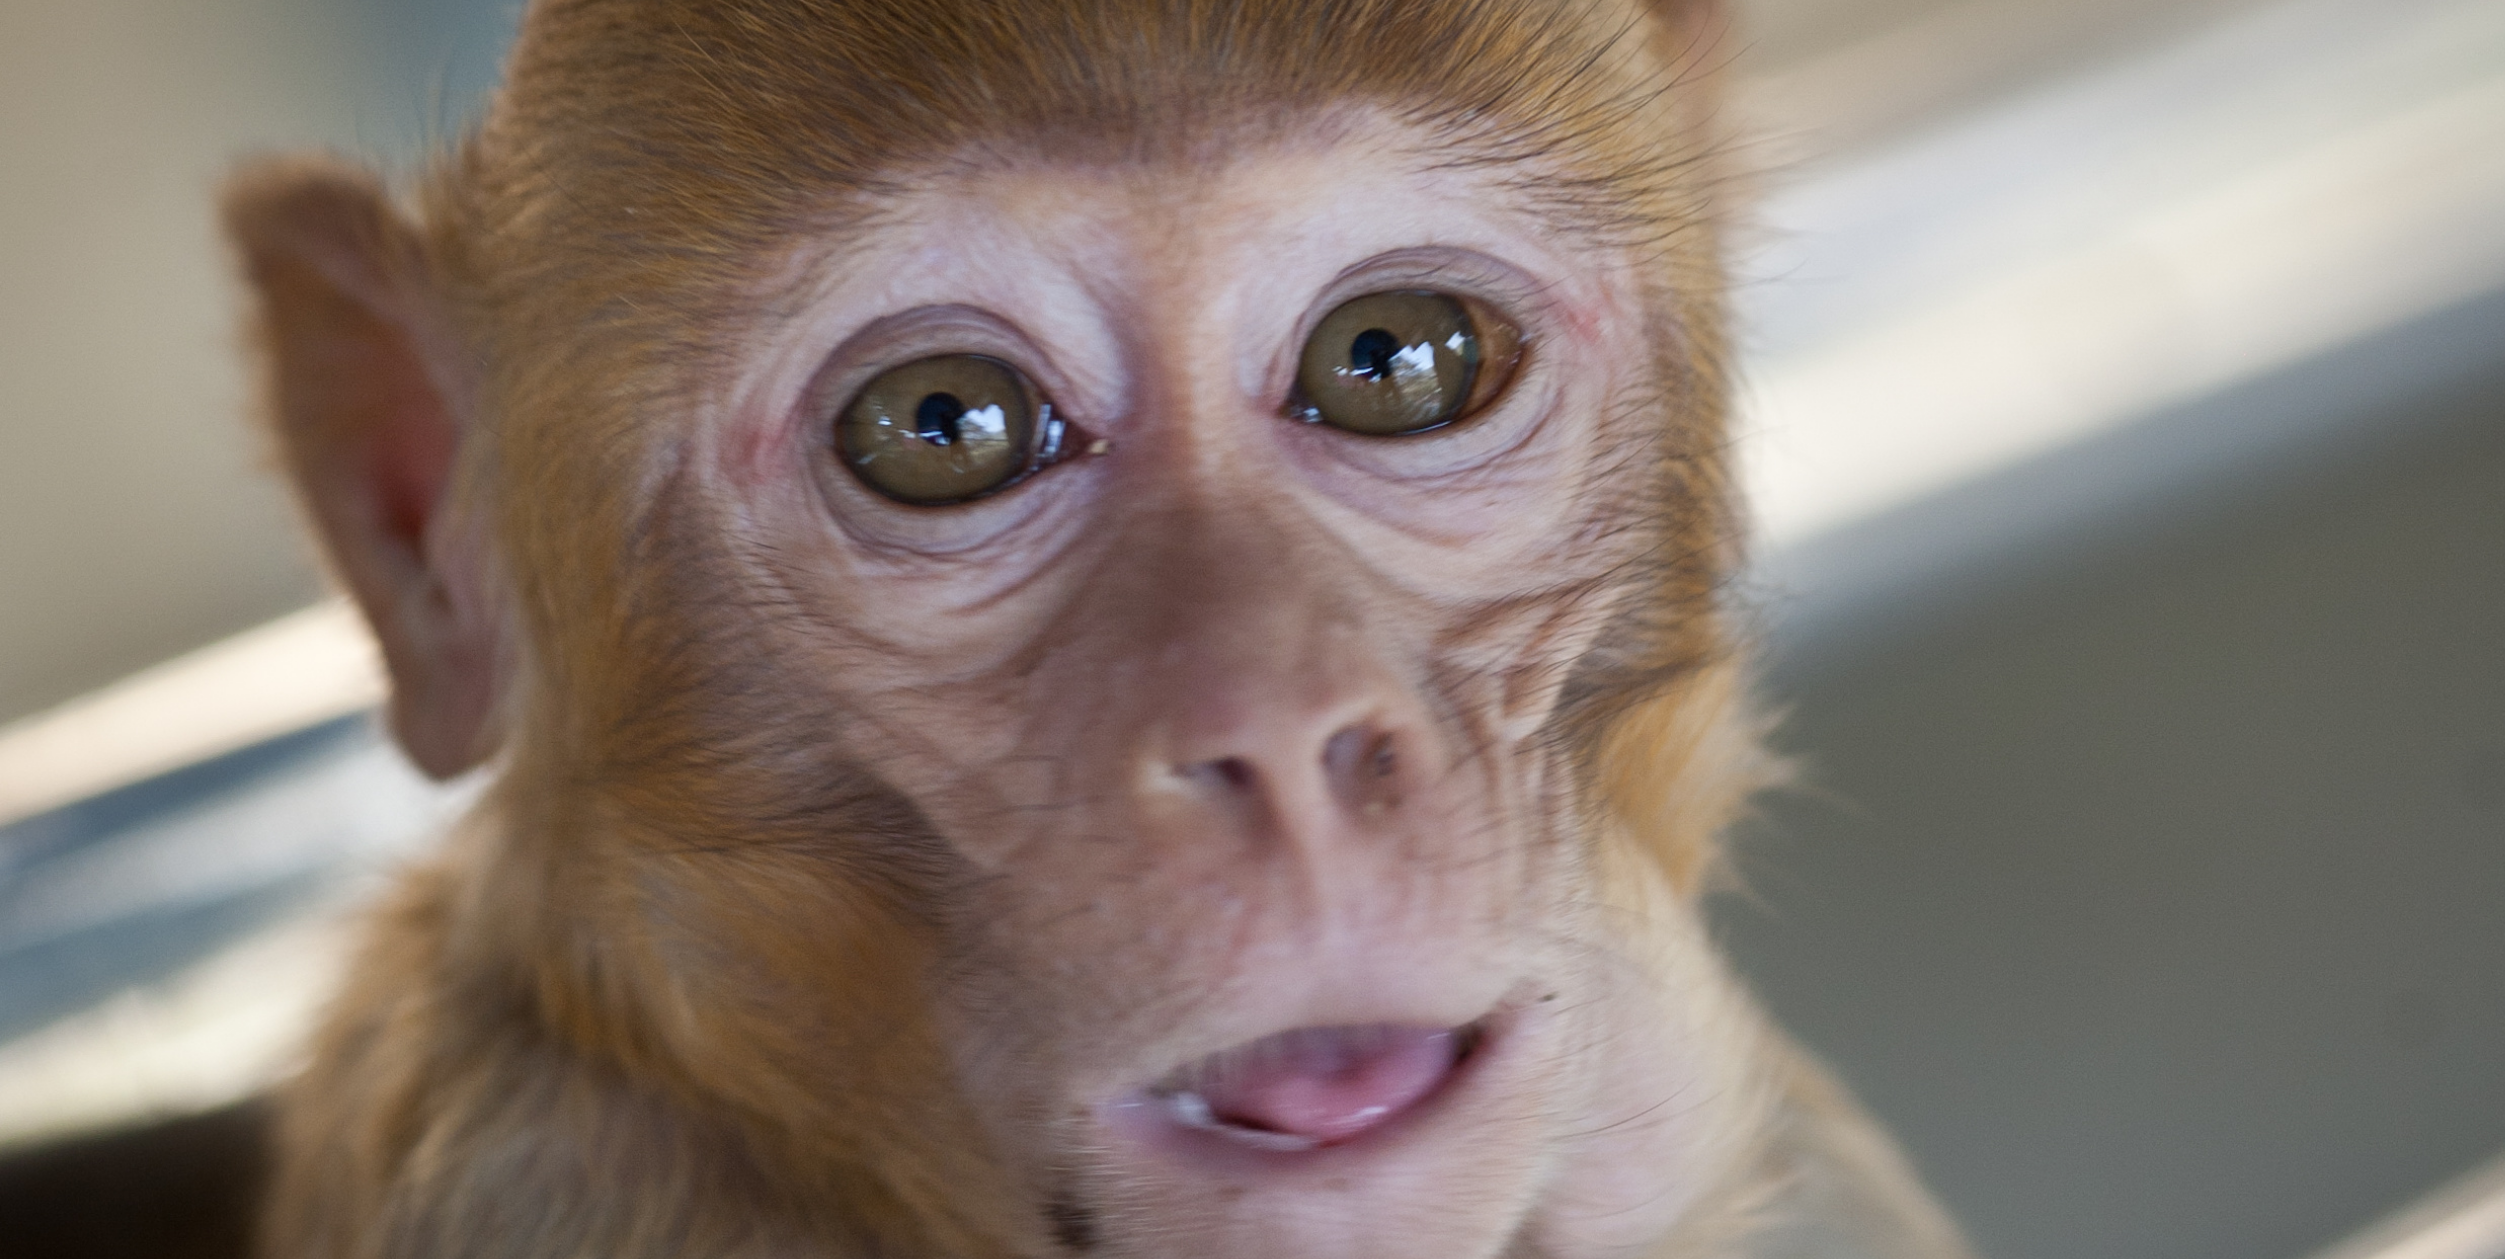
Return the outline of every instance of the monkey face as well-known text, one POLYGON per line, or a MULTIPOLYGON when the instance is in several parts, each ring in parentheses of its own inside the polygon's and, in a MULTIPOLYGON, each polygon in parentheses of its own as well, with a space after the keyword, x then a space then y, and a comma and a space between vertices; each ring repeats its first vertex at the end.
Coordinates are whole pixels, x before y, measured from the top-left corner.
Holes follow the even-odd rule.
POLYGON ((1067 1248, 1136 1255, 1496 1255, 1526 1235, 1582 1243, 1655 1233, 1697 1187, 1678 1180, 1722 1121, 1690 1088, 1716 1053, 1690 988, 1714 984, 1677 902, 1606 886, 1567 696, 1597 644, 1653 598, 1660 474, 1681 418, 1666 411, 1661 319, 1630 258, 1548 229, 1501 186, 1431 166, 1413 138, 1384 122, 1195 169, 1006 162, 938 166, 837 249, 803 239, 712 401, 650 425, 651 533, 624 605, 654 628, 621 703, 577 751, 612 784, 596 844, 635 903, 689 1060, 755 1063, 731 1088, 809 1141, 811 1124, 849 1131, 865 1105, 900 1145, 976 1149, 1000 1199, 1067 1248), (1679 919, 1630 947, 1627 914, 1679 919), (1625 1201, 1596 1166, 1644 1169, 1625 1201))
POLYGON ((496 784, 451 857, 405 890, 295 1095, 274 1235, 281 1252, 1253 1257, 1706 1254, 1763 1182, 1768 1080, 1784 1068, 1700 939, 1691 899, 1711 836, 1755 779, 1715 589, 1730 565, 1716 364, 1720 340, 1700 4, 1510 0, 1029 3, 548 0, 533 7, 490 119, 426 184, 418 223, 336 168, 274 168, 238 187, 229 217, 263 297, 274 402, 290 463, 393 668, 396 730, 430 772, 495 760, 496 784))

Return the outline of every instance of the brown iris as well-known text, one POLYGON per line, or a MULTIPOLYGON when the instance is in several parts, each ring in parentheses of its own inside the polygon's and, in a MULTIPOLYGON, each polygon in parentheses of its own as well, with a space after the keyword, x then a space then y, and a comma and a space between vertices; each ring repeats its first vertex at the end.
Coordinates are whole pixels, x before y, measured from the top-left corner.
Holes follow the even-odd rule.
POLYGON ((1482 410, 1507 384, 1519 353, 1519 330, 1475 303, 1431 290, 1402 290, 1356 297, 1331 311, 1313 330, 1300 356, 1295 409, 1305 418, 1367 436, 1403 436, 1442 428, 1482 410))
POLYGON ((1010 364, 986 356, 959 354, 927 358, 892 369, 871 380, 846 407, 837 421, 837 443, 844 462, 861 481, 884 496, 913 506, 936 506, 969 500, 1002 488, 1034 467, 1040 418, 1045 409, 1031 383, 1010 364))

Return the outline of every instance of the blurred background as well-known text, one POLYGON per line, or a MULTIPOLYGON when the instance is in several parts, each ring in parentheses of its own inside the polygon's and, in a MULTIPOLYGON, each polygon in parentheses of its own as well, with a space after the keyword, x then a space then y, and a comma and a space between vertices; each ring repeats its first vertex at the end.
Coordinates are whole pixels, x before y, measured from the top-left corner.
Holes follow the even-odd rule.
MULTIPOLYGON (((1879 1110, 1990 1256, 2301 1259, 2462 1175, 2505 1189, 2505 1120, 2505 0, 1735 0, 1738 151, 1759 199, 1736 253, 1748 380, 1740 436, 1761 537, 1746 595, 1804 780, 1745 827, 1716 926, 1767 1003, 1879 1110)), ((0 667, 0 1148, 227 1103, 274 1077, 334 957, 336 915, 460 801, 405 771, 358 715, 375 698, 369 655, 324 588, 248 422, 236 294, 210 222, 216 180, 241 155, 315 145, 403 164, 474 113, 512 26, 507 0, 0 0, 0 667)), ((2505 1224, 2490 1224, 2418 1259, 2498 1259, 2505 1224)), ((2339 1253, 2401 1255, 2370 1236, 2339 1253)))

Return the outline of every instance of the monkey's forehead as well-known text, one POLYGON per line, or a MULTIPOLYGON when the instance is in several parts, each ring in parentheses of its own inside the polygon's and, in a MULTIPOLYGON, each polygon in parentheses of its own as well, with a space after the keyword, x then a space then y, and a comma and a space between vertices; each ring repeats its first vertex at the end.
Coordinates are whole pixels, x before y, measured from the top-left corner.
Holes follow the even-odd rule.
MULTIPOLYGON (((1482 171, 1439 169, 1400 159, 1400 137, 1352 135, 1333 145, 1252 150, 1183 174, 1131 167, 1032 162, 1010 167, 949 168, 916 180, 884 213, 848 232, 799 234, 787 246, 739 334, 748 371, 804 372, 854 334, 908 313, 969 312, 1016 327, 1019 342, 1082 378, 1056 383, 1065 401, 1122 391, 1115 377, 1151 343, 1191 345, 1192 376, 1263 396, 1293 361, 1293 329, 1321 303, 1387 287, 1434 287, 1475 296, 1542 337, 1611 344, 1604 358, 1641 357, 1651 325, 1624 254, 1592 248, 1581 236, 1546 229, 1536 210, 1482 171)), ((1121 409, 1107 396, 1096 411, 1121 409)))
POLYGON ((641 0, 553 0, 532 8, 489 124, 448 172, 466 200, 496 203, 489 216, 497 225, 618 231, 617 216, 639 215, 635 233, 741 234, 820 215, 834 199, 877 202, 904 166, 1005 155, 1188 168, 1252 145, 1330 130, 1355 107, 1401 119, 1444 164, 1520 172, 1553 214, 1645 235, 1653 218, 1690 216, 1704 136, 1681 122, 1705 92, 1692 58, 1641 0, 1280 0, 1222 5, 1205 0, 1096 0, 1011 4, 988 0, 641 0))
POLYGON ((1527 273, 1526 283, 1593 296, 1588 280, 1616 269, 1623 258, 1574 224, 1551 218, 1535 192, 1489 171, 1439 162, 1428 138, 1391 117, 1338 118, 1328 130, 1247 147, 1182 167, 1112 162, 1064 162, 1033 154, 1005 155, 992 148, 897 170, 880 199, 838 233, 812 232, 797 240, 793 255, 827 275, 852 266, 867 255, 921 252, 918 268, 950 264, 1009 272, 1017 262, 1045 263, 1116 284, 1208 291, 1297 272, 1303 285, 1392 250, 1482 250, 1527 273))

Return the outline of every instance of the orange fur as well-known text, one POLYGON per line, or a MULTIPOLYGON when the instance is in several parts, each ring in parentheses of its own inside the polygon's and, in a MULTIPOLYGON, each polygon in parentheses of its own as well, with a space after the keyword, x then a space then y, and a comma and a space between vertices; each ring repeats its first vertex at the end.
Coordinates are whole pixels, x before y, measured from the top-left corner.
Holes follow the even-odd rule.
POLYGON ((1715 834, 1767 774, 1719 601, 1737 551, 1725 463, 1715 19, 1705 6, 1620 0, 541 1, 485 123, 426 174, 405 217, 368 176, 327 163, 277 163, 238 180, 226 213, 261 294, 278 431, 336 567, 376 624, 394 671, 396 732, 431 772, 491 764, 495 785, 440 858, 403 882, 284 1107, 270 1256, 1158 1254, 1204 1227, 1236 1254, 1281 1219, 1270 1253, 1388 1253, 1363 1228, 1447 1229, 1439 1254, 1742 1253, 1819 1176, 1849 1181, 1885 1254, 1961 1253, 1879 1138, 1780 1043, 1720 973, 1694 917, 1715 834), (1454 548, 1388 535, 1434 562, 1397 575, 1208 450, 1243 431, 1179 348, 1226 237, 1306 222, 1282 188, 1303 180, 1447 199, 1452 223, 1526 222, 1583 287, 1555 286, 1556 362, 1588 352, 1618 383, 1588 406, 1576 474, 1506 501, 1561 533, 1454 548), (1100 469, 1107 514, 1037 569, 1066 602, 987 638, 1005 594, 898 623, 891 609, 959 582, 941 562, 792 529, 821 509, 779 460, 813 456, 753 398, 794 396, 771 348, 840 313, 825 298, 942 213, 974 226, 1092 249, 1117 222, 1125 244, 1088 275, 1140 305, 1134 385, 1100 469), (1071 1105, 1103 1073, 1187 1060, 1238 1037, 1327 924, 1396 955, 1407 937, 1380 922, 1451 934, 1456 980, 1520 969, 1501 1001, 1519 1097, 1472 1095, 1479 1128, 1415 1165, 1460 1170, 1434 1194, 1392 1177, 1375 1212, 1280 1176, 1231 1184, 1135 1164, 1071 1105), (1247 804, 1121 777, 1201 729, 1256 743, 1305 706, 1401 750, 1389 792, 1363 808, 1296 802, 1293 765, 1247 804))

